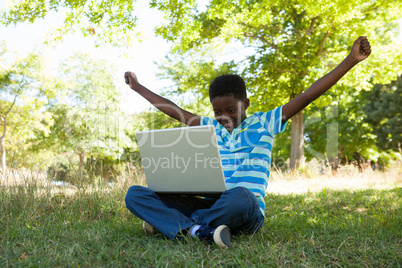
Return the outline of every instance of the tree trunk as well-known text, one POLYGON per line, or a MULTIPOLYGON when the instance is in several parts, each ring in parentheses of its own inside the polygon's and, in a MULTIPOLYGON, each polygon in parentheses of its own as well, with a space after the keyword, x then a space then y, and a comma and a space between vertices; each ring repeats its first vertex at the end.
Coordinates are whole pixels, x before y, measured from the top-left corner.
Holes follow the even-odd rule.
POLYGON ((79 171, 80 179, 82 179, 83 175, 83 167, 85 154, 82 152, 81 152, 77 155, 79 155, 79 161, 80 159, 79 167, 79 171))
POLYGON ((1 137, 0 142, 0 167, 2 171, 5 171, 6 167, 6 152, 3 144, 3 140, 1 137))
POLYGON ((290 164, 289 168, 292 170, 296 169, 300 166, 301 168, 304 164, 304 130, 303 111, 301 111, 292 117, 291 128, 291 139, 290 160, 290 164))
MULTIPOLYGON (((0 138, 0 167, 3 172, 6 170, 6 152, 4 147, 4 143, 3 143, 7 133, 7 115, 9 114, 16 102, 17 96, 19 95, 15 95, 12 103, 8 109, 1 115, 0 116, 2 122, 1 124, 3 128, 2 135, 0 138)), ((3 111, 3 108, 0 104, 0 110, 3 111)))

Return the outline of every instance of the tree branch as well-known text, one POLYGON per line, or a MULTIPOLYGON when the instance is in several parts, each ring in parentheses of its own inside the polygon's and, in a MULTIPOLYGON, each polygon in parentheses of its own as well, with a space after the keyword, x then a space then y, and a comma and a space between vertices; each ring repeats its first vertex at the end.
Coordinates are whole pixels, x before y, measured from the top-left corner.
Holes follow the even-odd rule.
POLYGON ((0 136, 0 140, 2 141, 5 137, 7 132, 6 128, 7 130, 7 119, 8 118, 4 117, 4 120, 2 124, 3 128, 2 136, 0 136))
POLYGON ((272 66, 280 73, 292 73, 296 75, 298 75, 296 71, 292 70, 285 70, 281 69, 275 65, 272 66))
POLYGON ((304 34, 309 35, 314 31, 314 25, 318 17, 317 15, 316 17, 314 17, 311 21, 309 28, 306 32, 306 33, 304 34))
POLYGON ((257 39, 264 43, 265 44, 266 44, 270 47, 276 50, 278 50, 278 48, 274 43, 270 42, 264 37, 260 35, 256 35, 250 32, 245 32, 247 33, 242 34, 246 37, 257 39))
POLYGON ((13 107, 15 105, 17 96, 16 94, 14 97, 14 99, 11 105, 7 111, 5 112, 4 117, 6 117, 13 107))
MULTIPOLYGON (((245 37, 254 38, 259 40, 264 43, 268 45, 272 48, 276 50, 278 50, 278 48, 273 42, 269 42, 265 37, 261 35, 257 35, 252 32, 244 32, 243 35, 245 37)), ((272 27, 261 25, 261 27, 267 30, 278 30, 278 32, 283 32, 283 30, 279 27, 272 27)), ((259 29, 255 26, 253 26, 243 22, 240 22, 239 24, 245 27, 250 28, 254 30, 258 30, 259 29)))
POLYGON ((316 56, 318 56, 322 55, 323 51, 323 48, 326 40, 327 40, 331 33, 332 32, 328 31, 320 42, 318 51, 317 52, 316 56))
MULTIPOLYGON (((304 34, 302 33, 295 38, 293 44, 293 46, 296 45, 297 41, 298 41, 303 38, 303 37, 307 35, 311 35, 315 30, 314 26, 316 22, 317 18, 319 18, 319 16, 315 16, 317 17, 313 17, 313 19, 311 20, 309 28, 304 32, 304 34)), ((304 47, 299 51, 304 51, 305 47, 304 47)), ((300 30, 299 32, 301 32, 300 30)), ((305 45, 307 45, 306 43, 305 45)), ((298 58, 300 58, 299 56, 298 58)))

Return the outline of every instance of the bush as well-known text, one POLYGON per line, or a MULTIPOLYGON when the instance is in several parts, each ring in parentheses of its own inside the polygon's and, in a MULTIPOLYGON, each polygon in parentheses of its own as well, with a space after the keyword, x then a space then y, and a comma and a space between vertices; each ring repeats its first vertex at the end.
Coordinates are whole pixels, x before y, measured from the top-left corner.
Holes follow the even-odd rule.
POLYGON ((47 170, 48 178, 54 181, 62 181, 74 184, 93 183, 97 181, 102 182, 108 182, 117 180, 124 170, 124 164, 109 158, 96 158, 92 156, 87 158, 86 159, 82 168, 82 173, 80 170, 79 158, 77 154, 69 153, 63 153, 56 156, 47 170))
MULTIPOLYGON (((50 165, 47 170, 47 174, 49 179, 55 181, 61 181, 68 182, 73 184, 77 182, 82 181, 79 171, 79 159, 76 154, 66 153, 61 153, 63 154, 56 155, 53 161, 50 165)), ((82 177, 86 177, 86 173, 84 169, 83 172, 82 177)))

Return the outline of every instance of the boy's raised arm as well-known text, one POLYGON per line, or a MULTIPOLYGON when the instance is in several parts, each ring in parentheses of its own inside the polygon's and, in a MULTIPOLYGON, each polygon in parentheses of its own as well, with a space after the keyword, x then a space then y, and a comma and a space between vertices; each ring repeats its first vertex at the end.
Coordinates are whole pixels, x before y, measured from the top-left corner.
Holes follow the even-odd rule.
POLYGON ((284 122, 292 117, 328 90, 350 70, 358 63, 364 60, 369 56, 371 52, 371 48, 367 37, 361 36, 354 43, 352 49, 350 53, 337 67, 314 83, 304 92, 297 96, 282 107, 282 121, 284 122))
POLYGON ((130 87, 132 89, 138 93, 142 96, 158 109, 167 115, 187 125, 192 126, 200 125, 200 116, 195 115, 181 108, 169 100, 162 97, 143 86, 139 83, 135 73, 131 72, 126 72, 124 76, 125 77, 125 81, 130 87))

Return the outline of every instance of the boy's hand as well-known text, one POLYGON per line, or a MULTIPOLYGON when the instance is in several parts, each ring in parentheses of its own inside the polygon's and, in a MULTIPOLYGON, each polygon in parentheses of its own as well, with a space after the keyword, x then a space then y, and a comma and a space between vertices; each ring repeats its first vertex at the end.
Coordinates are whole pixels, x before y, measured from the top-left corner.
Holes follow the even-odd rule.
POLYGON ((337 82, 352 68, 359 62, 365 60, 369 56, 371 52, 371 48, 369 42, 365 36, 360 36, 354 43, 351 51, 349 55, 337 67, 314 83, 304 92, 293 99, 283 106, 282 111, 282 120, 283 122, 287 120, 292 117, 303 109, 313 101, 323 94, 329 89, 337 82))
POLYGON ((351 51, 349 55, 353 60, 359 62, 364 60, 370 55, 371 51, 371 47, 367 37, 364 36, 360 36, 354 43, 351 51))
POLYGON ((135 73, 133 72, 128 72, 130 71, 126 72, 125 72, 124 76, 125 80, 125 83, 129 85, 131 89, 135 90, 135 86, 138 85, 139 85, 139 83, 135 73))

